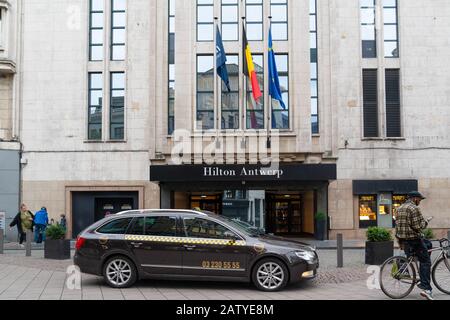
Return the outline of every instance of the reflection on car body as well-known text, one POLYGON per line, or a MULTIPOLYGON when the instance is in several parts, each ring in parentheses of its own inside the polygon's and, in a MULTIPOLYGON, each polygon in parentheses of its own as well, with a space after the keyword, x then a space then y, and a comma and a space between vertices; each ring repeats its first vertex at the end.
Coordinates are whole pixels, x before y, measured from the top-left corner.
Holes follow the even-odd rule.
POLYGON ((102 220, 89 227, 78 236, 74 261, 82 272, 103 276, 108 285, 117 288, 131 287, 138 279, 154 278, 159 279, 213 280, 251 282, 259 289, 265 291, 277 291, 282 289, 289 283, 315 277, 319 266, 318 256, 314 249, 302 243, 268 235, 263 235, 261 231, 248 224, 226 218, 207 212, 175 210, 143 210, 125 212, 102 220))

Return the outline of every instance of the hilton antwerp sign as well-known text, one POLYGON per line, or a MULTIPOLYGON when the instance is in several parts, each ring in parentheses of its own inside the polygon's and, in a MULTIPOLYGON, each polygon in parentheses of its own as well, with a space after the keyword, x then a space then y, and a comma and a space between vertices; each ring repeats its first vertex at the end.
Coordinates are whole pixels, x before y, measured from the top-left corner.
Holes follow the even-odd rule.
POLYGON ((156 165, 150 167, 150 181, 159 182, 187 182, 192 181, 197 182, 216 181, 220 182, 235 181, 325 181, 336 180, 337 176, 336 164, 280 164, 275 166, 251 165, 156 165))

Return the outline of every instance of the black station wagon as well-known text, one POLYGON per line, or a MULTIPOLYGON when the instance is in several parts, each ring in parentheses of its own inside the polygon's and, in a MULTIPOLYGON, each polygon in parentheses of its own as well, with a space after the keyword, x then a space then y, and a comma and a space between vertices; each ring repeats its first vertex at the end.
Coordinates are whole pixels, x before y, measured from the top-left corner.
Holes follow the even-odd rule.
POLYGON ((115 288, 131 287, 139 279, 179 279, 188 280, 252 282, 258 289, 265 291, 279 291, 288 284, 315 277, 319 266, 318 255, 314 249, 302 243, 264 234, 260 230, 253 228, 247 224, 207 212, 175 210, 143 210, 124 212, 104 219, 89 227, 78 236, 74 261, 83 273, 103 276, 108 285, 115 288))

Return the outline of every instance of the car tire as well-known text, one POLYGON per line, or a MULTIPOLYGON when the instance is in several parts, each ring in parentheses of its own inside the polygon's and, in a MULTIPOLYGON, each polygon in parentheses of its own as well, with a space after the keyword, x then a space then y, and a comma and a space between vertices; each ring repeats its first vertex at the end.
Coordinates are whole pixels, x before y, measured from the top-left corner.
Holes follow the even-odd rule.
POLYGON ((285 288, 288 283, 289 279, 289 273, 287 268, 284 263, 280 260, 275 258, 267 258, 260 261, 254 266, 252 274, 252 280, 257 289, 261 291, 270 292, 275 292, 280 291, 285 288))
POLYGON ((122 288, 128 288, 132 286, 137 280, 137 273, 136 268, 134 264, 130 259, 123 256, 115 256, 108 259, 104 265, 103 270, 103 274, 105 282, 111 287, 119 289, 122 288))

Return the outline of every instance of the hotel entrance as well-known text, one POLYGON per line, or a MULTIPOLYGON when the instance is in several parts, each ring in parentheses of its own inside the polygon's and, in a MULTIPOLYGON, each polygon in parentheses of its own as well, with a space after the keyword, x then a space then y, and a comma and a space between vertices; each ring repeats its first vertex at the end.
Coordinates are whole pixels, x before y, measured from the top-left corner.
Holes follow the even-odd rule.
POLYGON ((315 218, 317 211, 327 214, 329 181, 336 179, 336 166, 327 164, 310 165, 300 164, 280 164, 277 173, 268 171, 260 165, 222 165, 218 166, 196 165, 156 165, 151 167, 149 180, 158 182, 160 187, 160 203, 162 209, 198 209, 210 211, 230 219, 237 220, 263 230, 269 234, 306 238, 315 237, 315 218))
POLYGON ((222 194, 208 194, 201 193, 195 194, 190 195, 189 200, 190 205, 188 209, 198 209, 215 213, 221 215, 222 213, 222 194))

